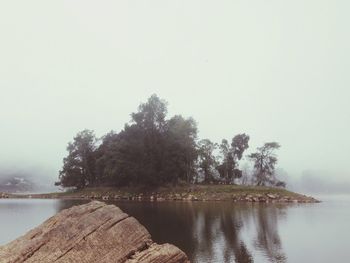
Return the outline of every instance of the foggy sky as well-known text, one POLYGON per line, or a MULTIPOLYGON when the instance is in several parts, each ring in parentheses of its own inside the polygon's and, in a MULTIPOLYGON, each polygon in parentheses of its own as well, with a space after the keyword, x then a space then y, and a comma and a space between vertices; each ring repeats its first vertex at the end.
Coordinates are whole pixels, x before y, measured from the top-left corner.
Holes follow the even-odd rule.
POLYGON ((293 177, 300 177, 305 170, 317 170, 336 178, 345 178, 350 174, 349 161, 350 138, 349 71, 350 66, 349 1, 333 0, 286 1, 276 0, 263 1, 231 0, 207 1, 203 0, 103 1, 26 1, 1 1, 0 7, 0 166, 4 169, 42 169, 48 177, 56 178, 61 167, 67 144, 78 131, 87 128, 95 130, 97 136, 101 136, 111 130, 119 131, 139 104, 155 93, 169 102, 169 115, 180 114, 193 117, 198 123, 200 137, 220 142, 222 138, 230 139, 237 133, 245 132, 251 136, 250 151, 265 142, 277 141, 283 146, 279 151, 279 165, 293 177))

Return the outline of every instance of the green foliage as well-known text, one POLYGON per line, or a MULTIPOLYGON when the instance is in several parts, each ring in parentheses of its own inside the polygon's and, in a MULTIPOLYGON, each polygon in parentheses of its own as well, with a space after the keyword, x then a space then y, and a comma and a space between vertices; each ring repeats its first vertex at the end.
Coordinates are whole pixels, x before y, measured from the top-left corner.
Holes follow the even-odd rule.
POLYGON ((166 127, 164 145, 165 147, 163 156, 166 181, 175 183, 180 180, 188 183, 192 182, 194 176, 196 172, 195 169, 195 163, 198 154, 196 149, 197 127, 196 122, 192 118, 186 119, 179 115, 176 115, 169 120, 166 127))
POLYGON ((137 112, 131 114, 132 120, 136 125, 144 130, 151 131, 160 131, 164 129, 166 123, 165 119, 167 114, 167 102, 160 99, 157 95, 153 94, 146 103, 142 103, 139 107, 137 112))
POLYGON ((196 139, 197 135, 197 125, 192 118, 186 119, 179 115, 166 120, 167 110, 167 103, 153 94, 147 102, 140 105, 137 112, 131 114, 131 123, 126 125, 120 133, 111 132, 104 136, 100 145, 96 148, 96 140, 91 131, 80 132, 68 146, 68 155, 64 160, 63 168, 60 174, 60 185, 67 187, 82 188, 88 186, 155 186, 169 183, 176 184, 181 181, 191 183, 195 174, 195 163, 197 159, 196 139))
POLYGON ((214 152, 218 146, 217 144, 212 142, 208 139, 202 139, 198 144, 199 164, 199 166, 204 175, 204 182, 207 183, 212 182, 214 179, 214 168, 216 167, 217 161, 214 155, 214 152))
POLYGON ((274 150, 280 149, 280 145, 276 142, 268 142, 270 143, 265 143, 262 147, 258 147, 256 152, 249 155, 248 157, 254 162, 255 174, 254 174, 257 185, 265 186, 266 184, 275 185, 277 181, 274 174, 275 170, 275 166, 277 163, 277 157, 274 150))
MULTIPOLYGON (((157 95, 153 95, 144 103, 140 104, 137 111, 131 114, 131 121, 118 133, 111 131, 99 140, 95 136, 93 131, 83 130, 77 134, 67 147, 68 155, 63 161, 63 167, 59 174, 59 180, 58 184, 64 187, 74 187, 80 189, 87 187, 106 186, 150 187, 195 183, 203 176, 203 183, 214 183, 220 180, 228 184, 233 183, 235 178, 241 178, 242 172, 239 168, 239 163, 248 147, 250 137, 243 133, 233 137, 230 144, 225 138, 220 145, 204 138, 197 143, 197 125, 194 119, 176 115, 167 119, 167 102, 161 99, 157 95), (215 155, 220 152, 220 157, 215 155)), ((264 185, 268 182, 272 182, 274 170, 277 159, 273 152, 280 147, 278 143, 267 143, 249 156, 254 162, 256 180, 258 185, 264 185)))
POLYGON ((232 142, 230 146, 226 139, 223 139, 219 147, 221 155, 222 162, 216 167, 219 173, 221 178, 223 179, 226 184, 232 183, 234 178, 240 178, 242 175, 242 171, 238 169, 239 163, 243 156, 244 151, 249 147, 248 143, 250 138, 247 134, 238 134, 232 138, 232 142))
POLYGON ((60 184, 65 187, 72 187, 83 188, 90 185, 94 185, 96 179, 95 168, 95 159, 94 155, 96 140, 96 138, 93 131, 87 130, 83 130, 77 134, 73 141, 67 145, 68 156, 62 161, 64 162, 63 167, 59 174, 60 184))
POLYGON ((247 135, 243 133, 244 134, 239 134, 234 137, 233 137, 231 145, 232 152, 235 160, 241 160, 243 155, 244 151, 248 149, 249 147, 248 143, 250 138, 249 135, 247 135))

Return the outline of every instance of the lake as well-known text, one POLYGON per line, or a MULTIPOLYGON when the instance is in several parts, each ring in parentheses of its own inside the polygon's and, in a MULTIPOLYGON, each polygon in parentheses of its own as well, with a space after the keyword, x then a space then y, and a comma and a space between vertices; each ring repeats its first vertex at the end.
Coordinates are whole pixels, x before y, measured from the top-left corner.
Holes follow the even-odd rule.
MULTIPOLYGON (((293 262, 328 262, 346 262, 349 254, 350 214, 350 198, 327 198, 324 202, 317 204, 293 204, 289 205, 273 204, 242 204, 227 202, 111 202, 140 221, 150 232, 154 241, 158 243, 172 243, 182 249, 189 257, 192 262, 293 262)), ((0 199, 0 246, 18 237, 56 213, 63 209, 86 202, 77 200, 0 199)))

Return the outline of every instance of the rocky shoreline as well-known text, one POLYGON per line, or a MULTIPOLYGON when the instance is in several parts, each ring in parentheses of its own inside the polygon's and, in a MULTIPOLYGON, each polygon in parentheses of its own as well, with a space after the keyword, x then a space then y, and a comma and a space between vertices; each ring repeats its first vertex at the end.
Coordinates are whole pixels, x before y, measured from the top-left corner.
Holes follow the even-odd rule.
POLYGON ((283 196, 276 194, 271 194, 270 193, 263 195, 259 194, 253 195, 249 195, 238 197, 233 199, 234 202, 240 202, 244 201, 245 202, 254 202, 273 203, 320 203, 320 201, 312 197, 307 196, 303 196, 295 198, 288 196, 283 196))
POLYGON ((151 202, 174 201, 190 202, 195 201, 222 201, 239 202, 262 203, 319 203, 320 201, 310 196, 303 195, 279 188, 250 186, 224 185, 186 185, 188 186, 166 187, 161 187, 154 189, 144 189, 127 187, 123 188, 100 187, 96 188, 87 188, 80 190, 76 190, 65 192, 41 194, 12 194, 0 193, 0 198, 27 198, 50 199, 74 199, 112 201, 126 200, 129 201, 146 201, 151 202))
POLYGON ((9 194, 0 192, 0 199, 10 198, 10 195, 9 194))
POLYGON ((52 199, 72 199, 114 201, 126 200, 129 201, 147 201, 151 202, 174 201, 223 201, 240 202, 263 203, 319 203, 320 201, 312 197, 295 193, 282 189, 270 188, 266 187, 262 188, 256 187, 231 187, 205 186, 207 187, 177 188, 166 188, 158 189, 158 191, 132 191, 128 189, 98 188, 92 189, 86 189, 82 191, 76 191, 64 193, 35 194, 31 195, 12 195, 11 198, 29 198, 52 199))
POLYGON ((124 196, 114 195, 116 196, 104 195, 103 196, 97 195, 86 196, 84 195, 80 196, 81 199, 102 200, 106 201, 110 200, 114 200, 145 201, 155 202, 170 201, 222 201, 245 202, 270 203, 319 203, 320 201, 308 196, 293 197, 280 195, 276 194, 268 193, 264 195, 262 194, 247 194, 240 196, 234 196, 230 199, 217 197, 198 198, 197 196, 190 194, 176 194, 164 196, 155 194, 149 196, 142 194, 130 197, 128 196, 124 196))

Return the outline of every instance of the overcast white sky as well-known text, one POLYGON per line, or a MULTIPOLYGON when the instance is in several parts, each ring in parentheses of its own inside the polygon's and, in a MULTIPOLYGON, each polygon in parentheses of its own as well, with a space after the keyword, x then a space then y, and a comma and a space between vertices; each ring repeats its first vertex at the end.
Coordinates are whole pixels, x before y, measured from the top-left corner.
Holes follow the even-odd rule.
POLYGON ((129 114, 152 94, 156 93, 169 102, 169 113, 193 117, 197 120, 201 138, 209 138, 218 142, 223 138, 232 138, 236 133, 247 132, 251 137, 251 150, 265 142, 275 140, 281 144, 279 165, 292 176, 299 177, 304 169, 331 171, 337 177, 349 175, 350 123, 350 90, 350 32, 350 2, 345 0, 266 0, 221 0, 217 1, 185 0, 65 1, 11 1, 0 1, 0 167, 27 169, 34 167, 47 171, 47 176, 56 177, 61 166, 67 144, 77 132, 85 128, 94 129, 99 137, 112 129, 119 131, 130 118, 129 114))

